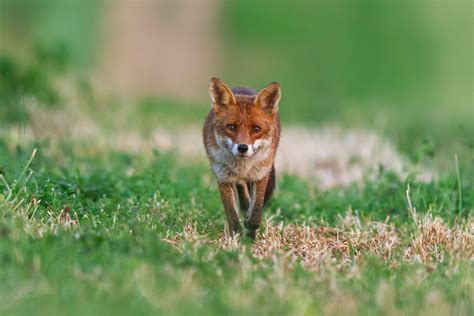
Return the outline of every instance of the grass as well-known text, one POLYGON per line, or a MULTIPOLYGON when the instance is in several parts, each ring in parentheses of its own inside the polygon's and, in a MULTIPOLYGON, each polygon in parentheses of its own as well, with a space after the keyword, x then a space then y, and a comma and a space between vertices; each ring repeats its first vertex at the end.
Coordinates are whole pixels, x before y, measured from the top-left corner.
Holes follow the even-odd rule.
MULTIPOLYGON (((232 85, 244 83, 258 88, 273 80, 280 80, 284 89, 281 110, 283 126, 300 125, 313 127, 334 121, 345 127, 360 127, 382 133, 415 163, 427 164, 440 176, 429 183, 418 182, 414 173, 403 178, 380 168, 378 175, 357 184, 321 191, 311 181, 280 173, 276 194, 265 211, 265 222, 255 243, 231 238, 224 233, 225 220, 216 185, 207 164, 194 157, 182 157, 175 153, 145 150, 122 152, 105 140, 111 135, 144 141, 158 127, 200 125, 209 109, 208 101, 185 102, 152 97, 135 100, 101 98, 87 80, 60 77, 69 63, 78 68, 91 64, 100 5, 90 4, 68 13, 63 5, 39 5, 37 11, 9 0, 5 18, 27 14, 42 22, 11 33, 9 39, 27 38, 53 44, 75 29, 78 36, 53 50, 41 49, 24 65, 14 57, 0 56, 0 155, 0 315, 45 314, 97 315, 102 314, 278 314, 387 314, 474 315, 473 244, 474 175, 472 165, 473 138, 470 51, 466 46, 472 36, 469 4, 404 4, 395 11, 391 4, 343 4, 319 3, 300 5, 277 2, 272 5, 235 1, 222 5, 222 77, 232 85), (86 15, 94 21, 83 29, 77 18, 86 15), (19 136, 11 132, 19 121, 21 126, 19 136), (75 128, 86 137, 74 138, 75 128)), ((3 24, 19 24, 10 18, 3 24)))
POLYGON ((378 178, 362 187, 354 186, 321 192, 310 184, 295 177, 281 176, 275 197, 265 212, 266 223, 255 245, 231 239, 224 234, 224 217, 216 188, 207 165, 197 162, 183 163, 172 154, 159 152, 127 154, 90 142, 72 142, 66 139, 17 143, 5 135, 0 143, 0 164, 3 178, 0 199, 0 313, 5 314, 132 314, 170 314, 274 314, 341 313, 472 314, 472 263, 473 249, 471 212, 473 208, 472 178, 448 176, 435 182, 423 184, 382 172, 378 178), (406 193, 408 182, 410 186, 411 215, 406 193), (36 156, 30 159, 33 148, 37 148, 36 156), (458 207, 462 190, 462 210, 458 207))
MULTIPOLYGON (((280 173, 276 194, 265 211, 265 222, 256 243, 230 238, 224 233, 225 219, 215 182, 207 164, 196 157, 182 157, 178 153, 155 151, 146 146, 148 133, 177 124, 194 126, 204 118, 209 107, 151 98, 136 102, 101 100, 87 84, 76 86, 72 85, 72 91, 60 109, 32 108, 25 104, 29 114, 18 130, 12 120, 0 126, 0 314, 157 314, 350 314, 472 314, 474 310, 472 268, 473 249, 472 212, 474 205, 473 174, 469 159, 451 160, 450 169, 439 169, 439 177, 427 183, 418 182, 416 173, 404 178, 381 168, 376 176, 365 179, 362 183, 322 191, 311 181, 280 173), (127 136, 132 149, 120 151, 111 139, 118 141, 127 136)), ((419 163, 439 154, 428 140, 415 154, 419 163)), ((399 130, 402 135, 422 135, 419 130, 399 130)), ((457 138, 451 131, 445 137, 457 138)))

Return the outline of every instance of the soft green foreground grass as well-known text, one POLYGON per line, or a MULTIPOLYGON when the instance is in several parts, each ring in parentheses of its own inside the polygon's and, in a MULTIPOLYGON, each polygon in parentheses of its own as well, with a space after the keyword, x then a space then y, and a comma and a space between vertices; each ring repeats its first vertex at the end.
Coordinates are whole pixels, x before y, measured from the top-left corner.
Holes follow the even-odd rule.
POLYGON ((275 198, 266 210, 266 235, 262 235, 254 248, 247 242, 238 243, 223 236, 224 218, 215 184, 206 165, 192 162, 182 163, 175 156, 158 152, 135 155, 121 153, 90 143, 74 143, 66 140, 44 141, 28 144, 16 144, 6 137, 0 139, 0 167, 5 181, 0 186, 0 314, 154 314, 158 312, 169 314, 291 314, 340 313, 473 314, 472 223, 469 218, 474 205, 472 178, 465 178, 461 169, 462 188, 458 187, 456 175, 425 184, 399 180, 394 175, 381 173, 379 178, 362 188, 355 186, 323 192, 294 177, 281 177, 275 198), (409 183, 411 200, 417 211, 417 217, 410 216, 405 195, 409 183), (317 231, 316 237, 304 239, 296 232, 317 231), (326 243, 319 253, 311 252, 313 242, 326 243), (34 148, 39 149, 31 164, 22 172, 34 148), (441 219, 433 220, 425 216, 428 209, 441 219), (345 216, 350 208, 353 215, 345 216))

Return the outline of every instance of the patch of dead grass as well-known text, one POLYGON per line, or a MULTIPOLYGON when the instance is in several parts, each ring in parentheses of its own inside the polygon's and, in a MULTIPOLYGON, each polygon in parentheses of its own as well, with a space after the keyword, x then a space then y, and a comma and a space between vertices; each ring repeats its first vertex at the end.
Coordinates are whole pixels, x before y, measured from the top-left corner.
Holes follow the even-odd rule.
POLYGON ((438 217, 434 218, 429 214, 422 217, 417 226, 416 232, 411 237, 410 242, 404 253, 405 259, 417 261, 425 263, 443 261, 446 255, 467 259, 474 259, 474 223, 470 220, 450 227, 446 224, 438 217))
MULTIPOLYGON (((352 270, 354 263, 362 264, 367 257, 374 257, 392 267, 396 267, 403 263, 418 262, 429 266, 441 262, 448 256, 455 260, 466 259, 474 259, 473 252, 474 241, 473 236, 473 223, 471 219, 448 226, 438 217, 433 218, 429 213, 421 216, 417 226, 409 223, 398 229, 392 224, 384 222, 371 221, 361 224, 359 219, 350 212, 343 218, 341 217, 337 225, 332 226, 322 222, 318 225, 299 225, 267 222, 254 243, 250 246, 253 256, 260 259, 272 258, 276 256, 285 257, 292 263, 299 263, 308 270, 317 270, 329 264, 341 269, 352 270)), ((176 233, 165 240, 178 250, 182 250, 185 246, 198 247, 203 244, 214 246, 216 250, 243 250, 247 246, 239 241, 239 237, 231 237, 225 233, 214 239, 200 233, 195 224, 186 224, 182 233, 176 233)))

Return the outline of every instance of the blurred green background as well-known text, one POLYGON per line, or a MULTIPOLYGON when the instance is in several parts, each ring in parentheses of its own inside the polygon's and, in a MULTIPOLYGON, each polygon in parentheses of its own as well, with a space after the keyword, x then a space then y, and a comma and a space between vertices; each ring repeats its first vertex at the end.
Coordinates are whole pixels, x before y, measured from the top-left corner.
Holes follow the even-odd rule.
MULTIPOLYGON (((63 75, 60 71, 43 70, 53 74, 31 80, 28 68, 40 73, 48 64, 44 59, 67 61, 69 72, 97 79, 87 84, 79 80, 81 89, 91 87, 96 91, 106 90, 110 98, 102 105, 104 112, 122 102, 126 112, 131 110, 140 129, 151 129, 160 122, 191 123, 200 124, 208 109, 207 85, 211 76, 219 76, 231 85, 248 85, 259 89, 271 81, 281 81, 283 92, 281 112, 283 124, 317 126, 334 123, 349 127, 359 127, 375 130, 386 135, 403 151, 415 160, 434 155, 451 166, 454 153, 458 153, 462 161, 472 166, 472 149, 474 145, 473 5, 472 1, 157 1, 34 1, 0 0, 0 43, 2 87, 0 101, 14 109, 18 108, 18 94, 28 92, 36 96, 43 93, 44 87, 28 89, 29 85, 53 83, 63 75)), ((13 117, 3 110, 0 117, 5 121, 13 117)))

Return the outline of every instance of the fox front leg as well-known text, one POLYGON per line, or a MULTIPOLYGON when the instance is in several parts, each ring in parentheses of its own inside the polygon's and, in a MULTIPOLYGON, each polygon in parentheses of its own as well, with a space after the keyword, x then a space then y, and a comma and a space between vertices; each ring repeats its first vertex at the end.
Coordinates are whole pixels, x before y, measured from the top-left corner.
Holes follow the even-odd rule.
POLYGON ((247 236, 255 240, 256 235, 256 231, 259 227, 261 223, 262 217, 262 212, 264 204, 266 187, 268 182, 269 177, 267 176, 260 181, 255 182, 250 185, 251 195, 250 205, 248 211, 244 224, 247 229, 247 236))
POLYGON ((241 232, 241 228, 238 214, 237 203, 236 189, 232 183, 220 183, 219 186, 220 193, 227 219, 228 223, 229 231, 231 235, 235 235, 241 232))
POLYGON ((242 183, 237 183, 236 186, 239 198, 239 203, 241 212, 245 215, 247 212, 249 208, 250 204, 250 200, 249 185, 245 182, 240 182, 242 183))

